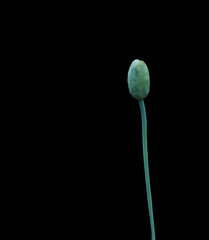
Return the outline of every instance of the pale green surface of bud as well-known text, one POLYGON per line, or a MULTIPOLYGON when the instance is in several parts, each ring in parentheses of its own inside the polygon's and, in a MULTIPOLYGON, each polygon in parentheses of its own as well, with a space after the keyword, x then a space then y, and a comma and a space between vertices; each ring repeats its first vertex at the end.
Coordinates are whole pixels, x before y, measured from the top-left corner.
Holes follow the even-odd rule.
POLYGON ((137 59, 131 63, 128 73, 128 85, 129 91, 133 98, 137 99, 139 101, 143 100, 148 95, 150 88, 150 81, 149 72, 147 66, 144 62, 137 59))

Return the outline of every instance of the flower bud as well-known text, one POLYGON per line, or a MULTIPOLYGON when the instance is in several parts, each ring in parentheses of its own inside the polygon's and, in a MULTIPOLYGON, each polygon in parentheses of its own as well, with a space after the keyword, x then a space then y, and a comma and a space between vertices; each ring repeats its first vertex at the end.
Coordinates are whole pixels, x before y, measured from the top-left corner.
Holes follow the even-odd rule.
POLYGON ((150 81, 149 72, 147 66, 144 62, 137 59, 131 63, 128 73, 128 85, 129 91, 133 98, 137 99, 139 101, 143 100, 148 94, 150 89, 150 81))

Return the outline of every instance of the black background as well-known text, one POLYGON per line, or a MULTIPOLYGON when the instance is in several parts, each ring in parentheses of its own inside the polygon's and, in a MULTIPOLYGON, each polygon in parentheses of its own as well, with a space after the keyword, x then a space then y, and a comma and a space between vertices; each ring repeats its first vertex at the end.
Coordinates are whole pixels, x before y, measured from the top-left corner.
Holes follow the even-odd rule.
MULTIPOLYGON (((148 125, 148 151, 154 216, 157 239, 187 238, 190 233, 199 235, 202 230, 198 223, 204 226, 202 215, 206 211, 203 207, 207 202, 205 194, 206 170, 205 163, 204 142, 206 118, 204 110, 207 102, 207 91, 203 71, 204 61, 199 60, 204 52, 204 33, 191 16, 184 18, 186 10, 178 11, 178 20, 170 11, 152 16, 145 14, 144 18, 136 14, 126 17, 126 11, 120 12, 117 8, 110 11, 100 11, 91 17, 83 15, 81 22, 78 14, 71 17, 67 14, 52 13, 53 18, 44 13, 46 20, 39 22, 29 22, 26 37, 21 40, 26 52, 15 54, 21 66, 16 72, 23 80, 17 83, 25 94, 18 94, 22 104, 15 102, 18 134, 15 140, 20 144, 15 153, 23 159, 12 166, 22 168, 23 174, 18 173, 23 182, 12 183, 18 191, 15 197, 26 210, 24 214, 26 221, 33 216, 34 220, 26 224, 31 233, 38 234, 43 229, 46 236, 51 234, 60 238, 74 234, 79 238, 84 236, 95 239, 107 238, 150 239, 150 229, 144 177, 141 132, 141 119, 138 103, 129 94, 127 84, 127 75, 130 64, 135 59, 144 60, 149 69, 151 86, 149 95, 145 100, 148 125), (23 61, 18 58, 23 55, 23 61), (165 24, 167 18, 169 24, 165 24)), ((20 29, 16 36, 21 36, 20 29)))

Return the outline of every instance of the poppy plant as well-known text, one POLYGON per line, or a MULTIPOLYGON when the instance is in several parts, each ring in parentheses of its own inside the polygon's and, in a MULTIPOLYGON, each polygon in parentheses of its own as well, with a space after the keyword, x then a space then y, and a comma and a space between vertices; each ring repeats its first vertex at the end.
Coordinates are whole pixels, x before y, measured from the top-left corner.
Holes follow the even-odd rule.
POLYGON ((149 72, 147 66, 144 62, 137 59, 131 63, 128 73, 128 85, 129 91, 133 98, 134 98, 138 101, 141 113, 142 123, 142 138, 143 154, 144 164, 145 180, 147 197, 149 216, 152 236, 152 240, 155 240, 155 234, 154 219, 152 201, 151 190, 150 181, 149 170, 148 157, 147 136, 147 124, 146 111, 144 101, 143 99, 146 98, 149 92, 150 88, 150 79, 149 72))

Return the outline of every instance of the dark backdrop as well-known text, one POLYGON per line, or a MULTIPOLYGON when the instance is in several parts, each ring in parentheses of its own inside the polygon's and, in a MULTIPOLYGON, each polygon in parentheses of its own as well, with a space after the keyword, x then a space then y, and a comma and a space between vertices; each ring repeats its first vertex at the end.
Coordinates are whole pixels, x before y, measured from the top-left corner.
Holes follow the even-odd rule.
MULTIPOLYGON (((157 18, 148 25, 148 17, 141 21, 137 16, 127 23, 127 17, 114 18, 114 10, 112 16, 113 21, 108 22, 102 17, 97 26, 98 17, 75 23, 75 19, 61 19, 61 24, 56 24, 58 20, 54 18, 38 29, 39 34, 28 35, 28 46, 25 58, 27 69, 24 73, 27 80, 27 98, 23 97, 25 118, 21 122, 26 129, 24 156, 31 161, 22 164, 24 170, 26 166, 27 181, 23 178, 23 190, 28 194, 24 204, 29 206, 29 217, 34 215, 36 234, 40 229, 45 230, 46 237, 50 233, 59 237, 76 233, 78 238, 86 237, 97 239, 104 237, 134 239, 150 239, 150 229, 145 187, 141 134, 141 119, 138 103, 129 94, 127 84, 127 72, 132 61, 137 58, 145 61, 149 69, 151 86, 149 95, 145 100, 148 124, 148 150, 155 225, 157 239, 186 238, 190 229, 196 230, 196 221, 200 219, 199 210, 206 197, 198 197, 204 193, 204 186, 200 184, 205 181, 203 155, 201 151, 204 143, 202 135, 205 116, 200 105, 205 101, 204 90, 205 86, 202 75, 202 62, 197 60, 203 50, 200 45, 194 48, 195 42, 193 38, 194 30, 187 22, 183 24, 170 20, 168 25, 164 25, 168 12, 163 19, 157 18), (33 57, 33 64, 28 60, 28 56, 33 57)), ((34 226, 28 225, 34 230, 34 226)))

